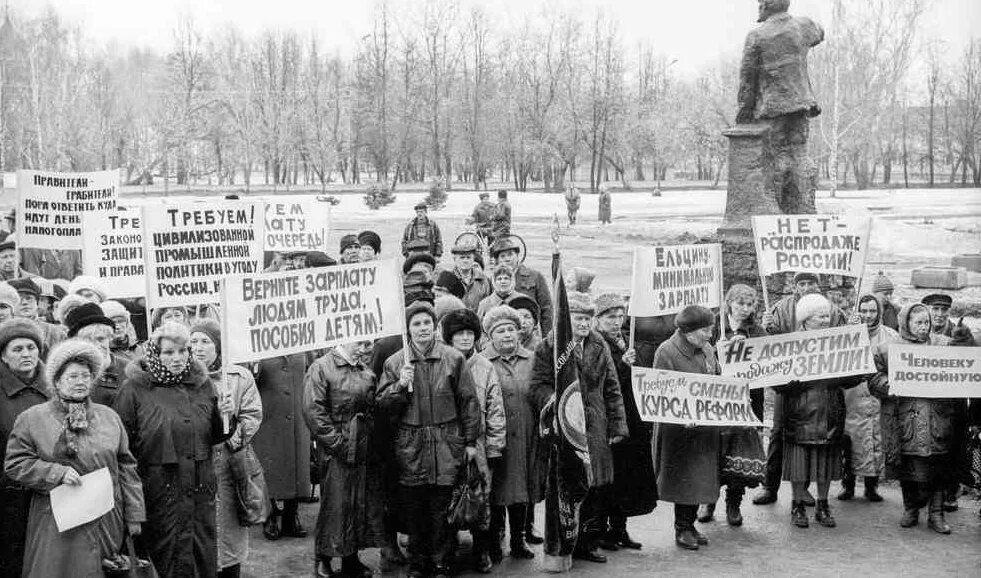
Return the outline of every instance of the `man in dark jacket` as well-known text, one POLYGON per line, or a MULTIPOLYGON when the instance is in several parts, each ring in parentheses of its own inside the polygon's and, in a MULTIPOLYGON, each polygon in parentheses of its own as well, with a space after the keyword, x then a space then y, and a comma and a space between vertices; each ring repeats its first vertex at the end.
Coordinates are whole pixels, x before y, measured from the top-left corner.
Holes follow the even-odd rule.
POLYGON ((513 236, 507 236, 497 240, 491 248, 491 257, 499 263, 513 268, 515 281, 515 291, 531 297, 539 307, 540 314, 539 319, 542 334, 546 334, 552 329, 553 313, 553 304, 548 282, 540 272, 531 269, 520 262, 520 247, 513 236))
POLYGON ((442 256, 443 250, 443 246, 441 234, 439 227, 428 216, 428 206, 424 203, 419 203, 414 207, 416 215, 408 224, 405 229, 402 240, 402 255, 407 257, 409 252, 408 247, 409 242, 416 239, 426 241, 428 244, 429 253, 434 256, 437 260, 442 256))
POLYGON ((952 297, 945 294, 938 293, 925 296, 920 302, 930 309, 932 324, 931 333, 951 338, 955 325, 949 318, 949 311, 952 305, 952 297))
POLYGON ((478 456, 476 445, 482 418, 472 377, 462 354, 436 339, 436 314, 429 304, 418 301, 408 307, 405 313, 410 349, 397 352, 386 360, 377 395, 380 408, 397 420, 396 451, 398 481, 404 520, 408 526, 410 539, 410 576, 448 575, 449 533, 446 516, 453 488, 461 467, 478 456))
MULTIPOLYGON (((591 329, 595 308, 587 294, 571 292, 568 299, 573 330, 577 344, 574 348, 584 409, 586 415, 587 445, 592 476, 590 489, 580 509, 580 531, 573 557, 594 562, 606 563, 606 557, 597 552, 598 541, 604 534, 605 518, 609 487, 614 481, 614 460, 611 446, 621 442, 629 435, 620 384, 610 351, 601 335, 591 329)), ((541 412, 555 392, 554 351, 554 336, 549 335, 537 349, 530 387, 530 398, 537 412, 541 412)))
POLYGON ((471 216, 467 218, 466 223, 475 225, 477 233, 486 244, 491 239, 492 219, 494 214, 495 206, 489 199, 489 193, 482 191, 479 195, 480 200, 473 210, 471 216))
POLYGON ((491 222, 491 230, 492 240, 494 241, 510 235, 511 231, 512 214, 511 207, 508 200, 508 194, 506 190, 498 190, 498 202, 493 211, 491 222))

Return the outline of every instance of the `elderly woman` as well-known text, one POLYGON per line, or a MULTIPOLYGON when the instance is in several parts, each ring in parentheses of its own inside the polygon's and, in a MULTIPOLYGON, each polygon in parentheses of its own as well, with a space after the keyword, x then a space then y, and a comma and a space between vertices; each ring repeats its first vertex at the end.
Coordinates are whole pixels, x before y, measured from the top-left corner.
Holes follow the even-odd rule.
MULTIPOLYGON (((944 491, 956 478, 959 431, 966 418, 963 400, 890 396, 887 365, 889 344, 882 344, 876 352, 876 364, 879 371, 869 382, 869 388, 881 401, 881 419, 886 476, 900 481, 905 511, 900 521, 900 527, 908 528, 918 524, 920 508, 928 507, 928 526, 938 533, 948 534, 952 531, 946 522, 943 508, 944 491)), ((930 310, 923 304, 915 303, 904 306, 898 315, 899 343, 922 345, 948 345, 946 336, 931 333, 932 323, 930 310)))
MULTIPOLYGON (((506 444, 506 427, 505 408, 498 376, 493 364, 486 358, 476 353, 476 344, 481 338, 481 326, 476 314, 459 302, 459 308, 446 314, 441 320, 443 342, 453 347, 467 358, 467 366, 473 378, 478 405, 481 415, 478 434, 476 463, 490 486, 494 473, 500 470, 503 452, 506 444)), ((494 542, 495 534, 493 526, 488 532, 474 531, 474 568, 481 573, 491 572, 492 560, 501 562, 500 537, 494 542)))
MULTIPOLYGON (((9 437, 18 416, 30 407, 44 403, 48 400, 49 388, 43 365, 40 361, 40 352, 43 345, 43 339, 37 325, 30 320, 16 318, 0 323, 0 410, 0 459, 4 458, 9 437)), ((33 492, 7 477, 4 473, 0 472, 0 533, 0 577, 20 577, 24 555, 27 525, 33 492)))
POLYGON ((219 578, 237 578, 249 554, 249 528, 240 523, 238 512, 237 484, 233 477, 231 460, 246 459, 245 451, 249 451, 252 438, 258 430, 262 422, 262 408, 261 401, 252 373, 237 365, 229 365, 222 376, 221 341, 220 325, 212 319, 200 320, 191 328, 189 345, 193 357, 207 368, 212 386, 217 392, 227 391, 232 405, 231 413, 237 417, 238 427, 229 439, 214 446, 213 457, 216 470, 217 496, 217 510, 216 514, 219 578))
POLYGON ((43 578, 57 576, 97 577, 103 575, 101 559, 113 557, 120 552, 125 530, 131 535, 139 535, 145 518, 143 494, 136 461, 130 452, 128 439, 120 417, 111 409, 89 399, 92 388, 105 364, 105 357, 95 345, 79 339, 70 339, 57 345, 49 354, 45 373, 55 395, 46 403, 33 406, 18 417, 8 442, 4 468, 6 477, 32 491, 32 504, 29 517, 23 576, 43 578), (48 493, 60 484, 81 485, 81 477, 106 467, 112 480, 115 508, 97 519, 77 527, 60 532, 55 521, 48 493))
MULTIPOLYGON (((840 479, 842 472, 840 456, 845 417, 844 389, 855 387, 863 380, 861 376, 788 383, 782 387, 782 424, 784 448, 783 479, 791 482, 793 497, 791 512, 792 523, 801 529, 809 526, 805 503, 810 481, 816 482, 817 494, 815 520, 824 527, 836 527, 836 522, 830 511, 828 493, 831 481, 840 479)), ((799 325, 799 331, 824 330, 831 325, 832 305, 823 295, 811 293, 799 298, 795 308, 795 317, 799 325)))
POLYGON ((540 312, 537 303, 529 296, 523 294, 519 294, 509 299, 507 304, 518 313, 520 320, 520 324, 518 328, 520 342, 522 347, 532 353, 537 350, 542 341, 542 336, 539 327, 539 316, 540 312))
POLYGON ((135 328, 132 322, 132 316, 130 312, 121 302, 109 300, 100 304, 104 314, 113 322, 113 334, 110 344, 111 353, 128 363, 144 354, 143 348, 138 340, 135 328))
POLYGON ((92 401, 104 405, 111 406, 118 394, 119 388, 124 378, 125 369, 128 363, 122 359, 112 355, 110 345, 114 330, 114 323, 104 315, 100 306, 91 302, 85 302, 69 311, 64 321, 68 329, 68 337, 76 337, 95 344, 106 360, 106 364, 101 374, 93 385, 91 395, 92 401))
POLYGON ((159 327, 164 323, 169 322, 175 322, 189 326, 190 321, 188 312, 186 308, 178 306, 179 307, 163 307, 154 309, 151 314, 151 328, 155 329, 159 327))
POLYGON ((231 397, 217 397, 206 367, 189 354, 190 333, 187 325, 167 321, 155 330, 147 344, 146 356, 128 365, 127 377, 113 406, 127 429, 132 450, 138 462, 147 506, 147 521, 143 539, 160 576, 213 576, 217 575, 216 514, 216 480, 212 447, 230 438, 234 432, 235 418, 231 415, 229 431, 225 431, 222 416, 232 414, 231 397))
MULTIPOLYGON (((683 549, 696 550, 709 542, 695 527, 698 504, 713 503, 717 500, 720 486, 719 463, 720 440, 722 428, 710 426, 689 426, 660 423, 655 426, 652 441, 654 466, 659 499, 674 503, 674 521, 676 544, 683 549)), ((696 374, 719 374, 720 370, 714 350, 709 341, 712 337, 715 319, 711 311, 701 306, 690 305, 675 316, 676 332, 655 351, 653 368, 696 374)))
POLYGON ((331 566, 331 558, 341 558, 340 574, 349 577, 372 575, 372 570, 358 559, 359 550, 385 545, 382 523, 381 483, 377 464, 369 462, 375 407, 375 376, 367 365, 371 358, 372 341, 356 341, 339 345, 314 362, 306 373, 304 395, 304 417, 320 453, 324 471, 321 480, 321 499, 315 534, 315 576, 336 576, 331 566))
POLYGON ((508 265, 501 264, 494 268, 491 276, 493 292, 489 295, 481 300, 477 309, 477 315, 481 320, 490 309, 503 304, 509 304, 510 301, 518 296, 525 295, 515 290, 515 270, 508 265))
MULTIPOLYGON (((853 499, 857 477, 862 475, 864 483, 864 495, 870 502, 880 502, 884 499, 877 492, 878 483, 884 467, 880 416, 881 410, 879 400, 871 394, 866 380, 856 387, 845 391, 846 410, 844 448, 845 469, 842 479, 842 490, 837 497, 840 501, 853 499)), ((868 330, 872 352, 899 340, 897 332, 883 324, 884 308, 883 301, 875 295, 867 294, 860 298, 852 322, 865 324, 868 330)))
POLYGON ((394 419, 396 426, 395 452, 398 469, 398 482, 404 519, 408 526, 411 543, 410 556, 410 576, 448 573, 448 532, 446 514, 453 488, 465 460, 475 460, 477 456, 477 440, 481 417, 471 373, 462 354, 435 338, 436 317, 432 306, 419 300, 407 307, 405 314, 409 346, 386 359, 379 387, 378 400, 382 410, 394 419))

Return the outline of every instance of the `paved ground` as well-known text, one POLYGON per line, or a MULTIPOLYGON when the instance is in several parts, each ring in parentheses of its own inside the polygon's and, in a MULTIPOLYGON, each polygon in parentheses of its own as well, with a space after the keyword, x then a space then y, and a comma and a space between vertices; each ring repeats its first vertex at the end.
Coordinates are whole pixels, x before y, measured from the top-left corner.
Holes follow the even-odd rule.
MULTIPOLYGON (((751 576, 758 578, 773 576, 981 576, 981 519, 978 515, 979 502, 967 496, 960 498, 960 511, 947 515, 954 534, 944 537, 928 529, 925 522, 912 530, 898 527, 901 505, 898 485, 888 484, 881 488, 886 502, 874 505, 860 498, 846 504, 832 499, 832 508, 839 525, 833 530, 814 525, 807 529, 794 528, 789 521, 789 485, 785 484, 778 504, 766 506, 743 505, 745 523, 740 529, 727 526, 723 517, 712 523, 699 525, 711 544, 696 552, 683 551, 673 544, 672 505, 662 503, 651 515, 630 519, 629 528, 633 537, 644 544, 643 550, 610 553, 607 565, 576 561, 571 574, 577 576, 619 576, 660 574, 670 576, 751 576)), ((312 576, 313 537, 268 542, 262 536, 260 527, 253 530, 253 553, 243 575, 251 577, 312 576)), ((508 557, 495 569, 493 576, 524 576, 541 574, 541 547, 533 547, 537 559, 529 561, 511 561, 508 557)), ((312 529, 318 505, 310 504, 302 508, 303 521, 312 529)), ((369 550, 362 556, 366 563, 377 569, 378 550, 369 550)), ((833 484, 832 495, 838 491, 833 484)))

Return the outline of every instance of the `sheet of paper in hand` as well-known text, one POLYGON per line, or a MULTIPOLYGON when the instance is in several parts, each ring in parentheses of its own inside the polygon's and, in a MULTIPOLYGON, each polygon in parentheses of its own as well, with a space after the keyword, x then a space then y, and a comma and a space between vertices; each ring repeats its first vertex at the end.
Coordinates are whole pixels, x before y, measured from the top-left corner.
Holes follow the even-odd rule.
POLYGON ((53 489, 49 494, 53 516, 60 533, 96 520, 113 509, 115 505, 114 500, 113 483, 108 468, 104 467, 82 476, 80 485, 71 485, 63 484, 53 489))

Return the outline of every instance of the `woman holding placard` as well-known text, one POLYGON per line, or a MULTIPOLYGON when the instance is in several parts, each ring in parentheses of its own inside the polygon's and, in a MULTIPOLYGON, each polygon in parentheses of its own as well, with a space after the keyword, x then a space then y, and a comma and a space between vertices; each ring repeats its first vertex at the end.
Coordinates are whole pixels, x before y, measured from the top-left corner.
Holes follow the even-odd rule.
POLYGON ((26 410, 17 420, 8 442, 4 470, 9 479, 33 491, 33 499, 29 517, 23 576, 51 577, 56 576, 102 576, 102 558, 112 558, 120 552, 125 529, 137 536, 146 517, 141 483, 123 424, 118 415, 108 407, 89 400, 92 388, 105 366, 105 357, 95 345, 77 338, 59 343, 50 353, 45 373, 49 382, 53 384, 53 396, 49 401, 26 410), (78 486, 82 484, 82 477, 106 468, 111 479, 115 507, 97 519, 59 532, 49 492, 63 484, 78 486))

